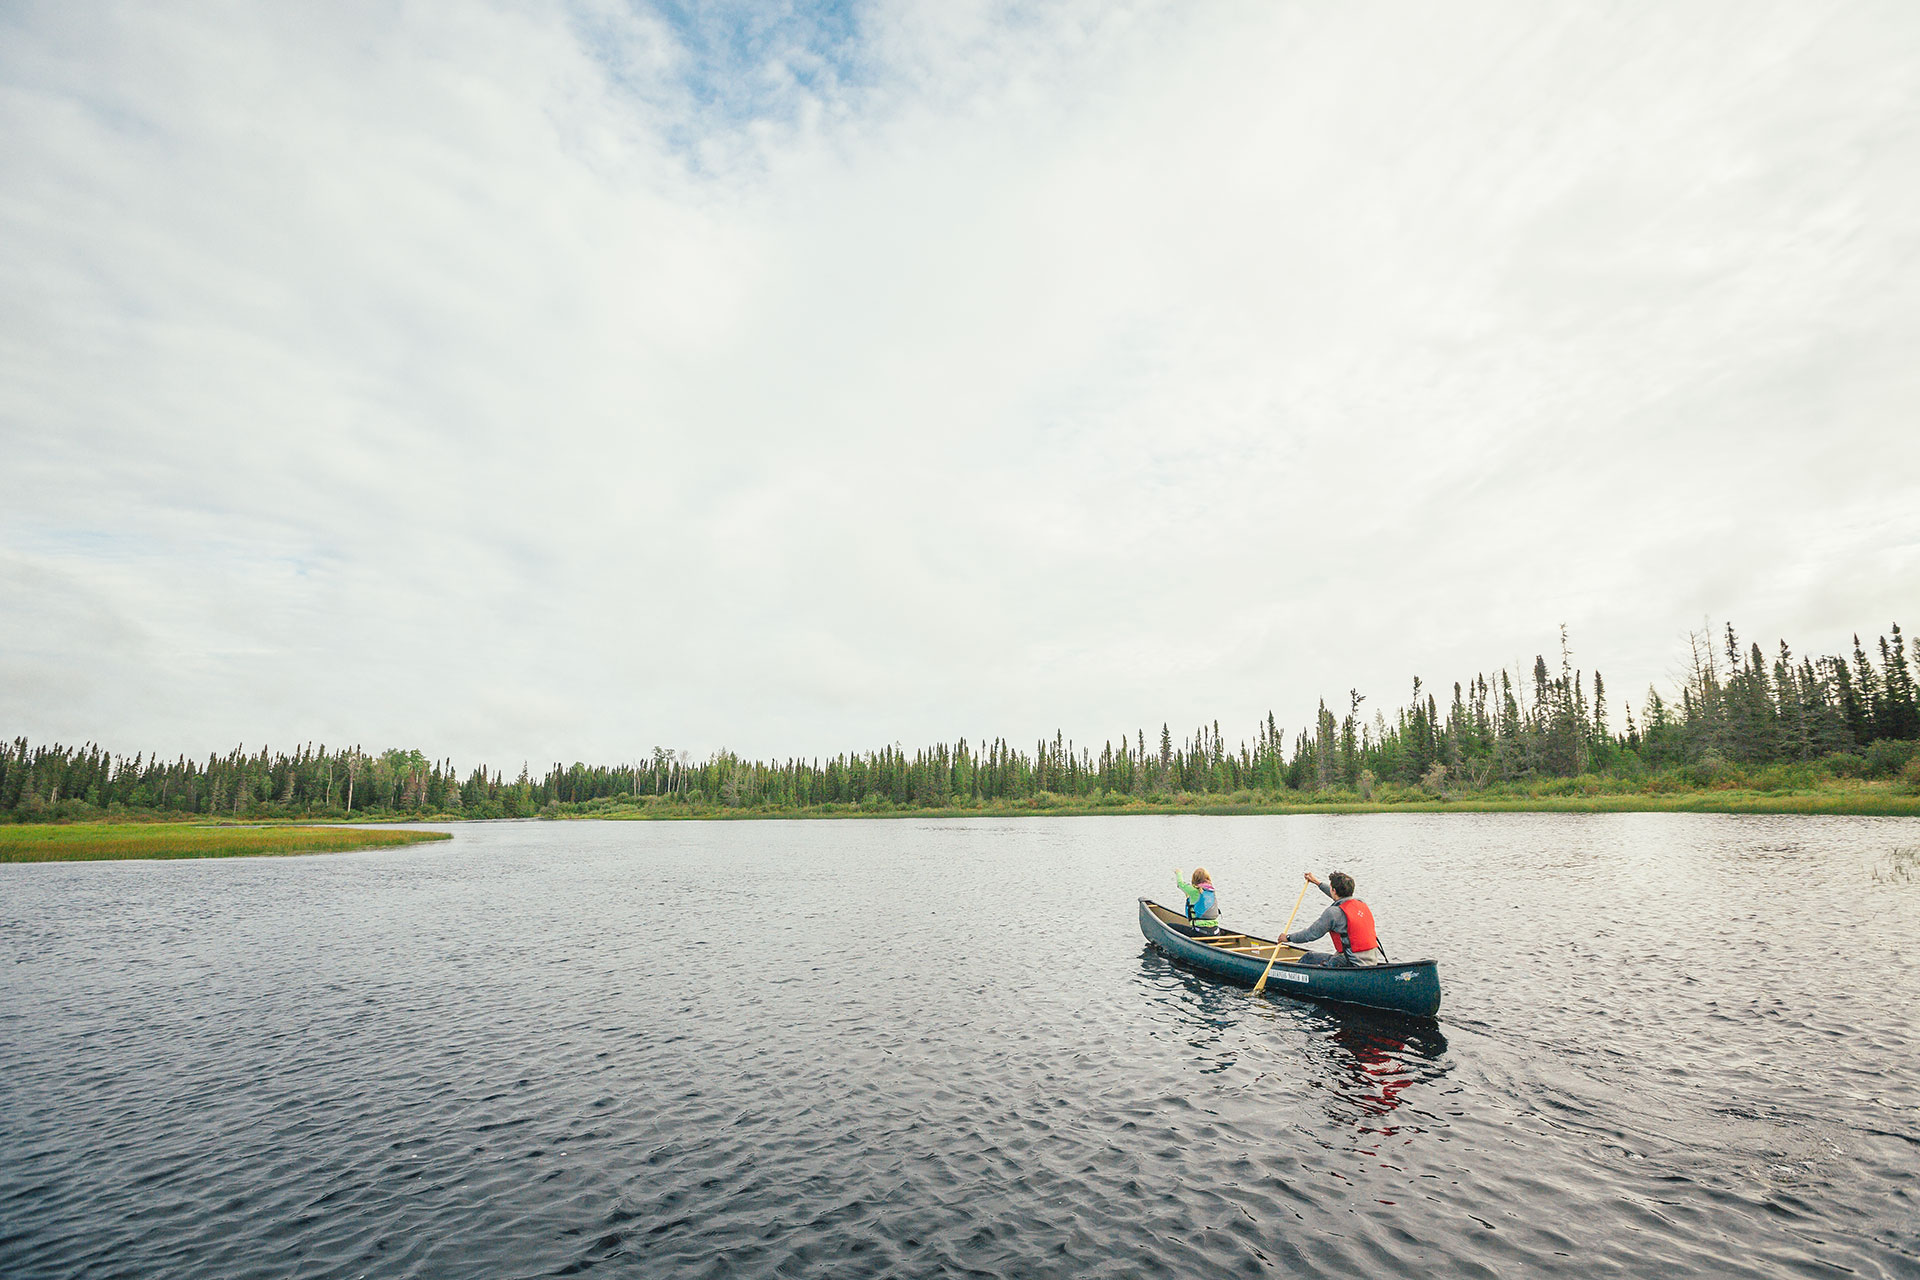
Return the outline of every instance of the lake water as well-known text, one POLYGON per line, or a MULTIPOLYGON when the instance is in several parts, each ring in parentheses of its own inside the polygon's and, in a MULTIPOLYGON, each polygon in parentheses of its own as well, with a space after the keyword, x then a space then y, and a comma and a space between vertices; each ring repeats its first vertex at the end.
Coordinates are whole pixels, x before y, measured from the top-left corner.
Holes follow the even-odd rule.
POLYGON ((0 1274, 7 1277, 802 1276, 1920 1276, 1920 824, 1909 820, 1658 815, 1412 815, 670 824, 524 823, 460 826, 452 843, 317 858, 0 866, 0 1274), (1139 936, 1136 897, 1178 903, 1171 872, 1202 860, 1216 875, 1228 923, 1269 934, 1292 906, 1303 869, 1351 871, 1395 959, 1438 958, 1446 997, 1437 1028, 1248 994, 1172 966, 1139 936))

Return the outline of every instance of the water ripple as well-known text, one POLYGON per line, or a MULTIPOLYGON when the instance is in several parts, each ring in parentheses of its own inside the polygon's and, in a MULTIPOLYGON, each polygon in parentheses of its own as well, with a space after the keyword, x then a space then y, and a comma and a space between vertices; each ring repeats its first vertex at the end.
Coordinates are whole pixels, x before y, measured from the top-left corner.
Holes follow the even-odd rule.
POLYGON ((800 1276, 1591 1275, 1920 1275, 1917 982, 1914 822, 1669 815, 1418 817, 462 827, 452 845, 296 859, 0 867, 0 1273, 10 1277, 800 1276), (1440 959, 1447 1001, 1439 1026, 1253 996, 1177 967, 1140 940, 1132 902, 1200 854, 1221 880, 1230 920, 1261 930, 1284 918, 1302 869, 1340 864, 1358 876, 1395 953, 1440 959))

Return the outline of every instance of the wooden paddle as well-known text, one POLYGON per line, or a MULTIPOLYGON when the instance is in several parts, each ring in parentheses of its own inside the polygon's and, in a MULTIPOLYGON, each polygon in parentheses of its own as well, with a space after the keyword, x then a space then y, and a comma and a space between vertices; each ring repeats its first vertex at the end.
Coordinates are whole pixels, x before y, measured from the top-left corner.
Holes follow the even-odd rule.
POLYGON ((1278 954, 1286 936, 1290 932, 1292 920, 1296 917, 1301 904, 1303 902, 1308 883, 1303 881, 1302 889, 1294 907, 1274 946, 1268 965, 1252 989, 1252 994, 1257 995, 1262 993, 1272 968, 1278 958, 1278 954))

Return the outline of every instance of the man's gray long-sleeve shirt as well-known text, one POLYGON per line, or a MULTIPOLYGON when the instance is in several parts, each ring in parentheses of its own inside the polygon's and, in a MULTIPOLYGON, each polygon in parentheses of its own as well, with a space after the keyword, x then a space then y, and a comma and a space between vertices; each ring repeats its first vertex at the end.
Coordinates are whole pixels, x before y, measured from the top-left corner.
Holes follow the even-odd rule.
MULTIPOLYGON (((1310 925, 1286 935, 1284 941, 1291 945, 1299 945, 1316 940, 1331 933, 1336 934, 1344 945, 1349 939, 1346 916, 1335 899, 1310 925)), ((1385 963, 1385 955, 1377 946, 1365 952, 1351 953, 1352 962, 1361 965, 1385 963)), ((1329 898, 1334 898, 1331 889, 1323 883, 1315 886, 1329 898)))

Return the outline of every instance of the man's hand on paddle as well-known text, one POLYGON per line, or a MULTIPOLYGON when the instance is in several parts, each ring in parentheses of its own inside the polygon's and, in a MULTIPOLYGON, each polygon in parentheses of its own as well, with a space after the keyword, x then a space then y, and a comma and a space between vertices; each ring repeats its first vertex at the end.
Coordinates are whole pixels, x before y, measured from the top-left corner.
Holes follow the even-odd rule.
POLYGON ((1304 877, 1307 882, 1319 887, 1321 882, 1315 874, 1309 871, 1304 873, 1304 877))

